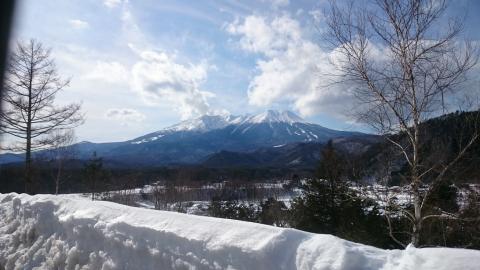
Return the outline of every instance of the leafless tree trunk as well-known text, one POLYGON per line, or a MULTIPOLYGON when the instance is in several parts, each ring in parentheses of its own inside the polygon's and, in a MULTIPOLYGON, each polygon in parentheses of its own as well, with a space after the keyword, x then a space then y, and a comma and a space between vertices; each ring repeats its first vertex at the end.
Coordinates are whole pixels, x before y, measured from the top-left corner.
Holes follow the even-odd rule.
POLYGON ((67 86, 70 80, 62 80, 58 74, 55 64, 51 58, 49 49, 45 49, 41 43, 33 39, 26 43, 19 43, 9 56, 9 60, 6 72, 4 87, 5 92, 2 98, 4 109, 0 115, 1 122, 0 127, 1 132, 18 140, 16 144, 10 145, 9 150, 25 152, 25 193, 32 193, 32 152, 45 147, 42 138, 55 130, 60 130, 77 126, 83 122, 83 117, 80 111, 80 104, 72 104, 64 106, 55 106, 54 103, 56 94, 67 86))
POLYGON ((163 184, 159 183, 156 183, 152 185, 152 190, 151 192, 153 197, 155 208, 155 209, 164 210, 167 208, 167 203, 165 193, 165 187, 163 184))
POLYGON ((74 131, 71 129, 67 130, 57 130, 53 132, 41 142, 46 145, 47 145, 48 149, 47 155, 55 164, 55 194, 57 195, 59 192, 64 167, 66 162, 74 158, 75 154, 75 150, 73 144, 75 142, 75 138, 74 131))
MULTIPOLYGON (((459 84, 465 81, 467 72, 476 65, 478 57, 477 50, 468 42, 463 42, 461 37, 462 23, 458 20, 450 20, 447 26, 438 26, 447 8, 446 0, 373 0, 358 8, 353 2, 341 6, 332 0, 327 17, 326 39, 334 49, 336 57, 332 62, 337 69, 335 83, 344 83, 352 87, 354 94, 359 102, 358 111, 359 119, 371 125, 401 152, 408 166, 410 189, 413 199, 413 212, 405 210, 412 223, 411 243, 415 246, 419 245, 422 222, 431 217, 422 212, 424 204, 431 192, 431 187, 442 181, 446 173, 464 154, 479 136, 478 128, 470 137, 452 160, 431 165, 424 163, 426 159, 422 151, 425 135, 422 124, 425 120, 450 110, 454 104, 454 97, 461 92, 459 84), (425 191, 421 187, 428 184, 430 188, 425 191), (427 179, 434 179, 427 184, 427 179), (395 137, 391 134, 402 134, 395 137)), ((449 215, 436 215, 435 217, 452 217, 449 215)))

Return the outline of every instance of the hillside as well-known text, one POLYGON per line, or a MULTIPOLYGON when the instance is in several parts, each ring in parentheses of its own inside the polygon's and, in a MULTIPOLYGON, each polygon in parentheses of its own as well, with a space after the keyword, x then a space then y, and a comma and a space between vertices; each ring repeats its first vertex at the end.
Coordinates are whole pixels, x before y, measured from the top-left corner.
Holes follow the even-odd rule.
MULTIPOLYGON (((218 167, 222 168, 235 167, 266 167, 289 168, 296 168, 311 169, 316 167, 321 157, 321 150, 325 146, 325 142, 302 142, 298 143, 294 143, 277 145, 272 147, 266 147, 247 152, 220 151, 207 157, 202 164, 207 167, 218 167)), ((380 141, 380 137, 372 135, 357 135, 359 136, 343 137, 332 139, 334 146, 345 154, 354 155, 361 155, 366 152, 374 145, 380 141)))
POLYGON ((78 195, 34 195, 0 194, 0 268, 5 269, 151 269, 276 269, 334 269, 338 270, 381 269, 465 270, 476 269, 476 263, 480 258, 480 252, 473 250, 438 248, 417 249, 409 247, 405 250, 384 250, 343 240, 334 236, 308 233, 300 231, 231 220, 194 216, 170 212, 133 208, 109 202, 92 201, 78 195))
MULTIPOLYGON (((422 135, 420 143, 420 152, 423 158, 421 161, 423 167, 427 168, 431 167, 435 168, 426 176, 433 178, 441 170, 443 165, 455 159, 455 158, 461 150, 476 133, 480 132, 480 111, 460 112, 458 111, 427 120, 420 125, 420 131, 422 135)), ((408 169, 403 154, 399 152, 397 148, 385 141, 380 141, 368 148, 368 150, 359 157, 362 163, 363 169, 369 173, 373 173, 379 169, 385 162, 387 156, 390 158, 393 165, 392 176, 394 176, 394 185, 399 185, 401 181, 402 175, 406 174, 408 169), (397 154, 389 156, 390 151, 397 154)), ((465 153, 462 158, 457 161, 447 173, 446 178, 456 183, 480 183, 480 169, 477 165, 480 161, 480 137, 478 137, 465 153)), ((390 137, 407 147, 408 144, 406 134, 395 134, 390 137)))
POLYGON ((221 151, 207 157, 205 161, 201 164, 207 167, 218 167, 220 168, 235 167, 314 167, 320 157, 320 151, 323 147, 324 144, 311 142, 309 143, 297 143, 285 144, 266 148, 262 148, 252 151, 246 152, 221 151))
POLYGON ((306 142, 324 142, 333 138, 354 136, 361 135, 361 133, 339 131, 326 128, 316 124, 306 122, 294 113, 286 111, 282 112, 270 110, 256 115, 232 116, 202 116, 193 120, 185 121, 171 127, 133 139, 111 150, 103 155, 107 159, 111 159, 119 161, 128 161, 132 164, 144 166, 153 166, 173 164, 192 164, 201 163, 207 156, 221 151, 240 152, 247 152, 268 147, 291 143, 306 142))

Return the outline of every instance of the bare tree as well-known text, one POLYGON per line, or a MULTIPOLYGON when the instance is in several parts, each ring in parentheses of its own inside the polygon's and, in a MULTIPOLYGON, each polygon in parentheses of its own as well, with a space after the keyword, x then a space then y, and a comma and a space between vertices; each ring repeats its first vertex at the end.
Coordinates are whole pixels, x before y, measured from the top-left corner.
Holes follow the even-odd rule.
POLYGON ((448 171, 460 159, 479 136, 478 128, 462 144, 453 158, 435 163, 427 163, 423 147, 426 136, 422 123, 433 116, 446 112, 455 104, 454 99, 463 90, 459 85, 467 79, 466 73, 476 65, 478 57, 477 51, 468 41, 462 41, 461 33, 463 26, 460 20, 452 18, 443 25, 441 19, 448 6, 445 0, 373 0, 359 8, 352 2, 341 6, 332 0, 327 16, 326 41, 330 42, 337 56, 333 62, 337 70, 335 83, 347 83, 360 103, 357 111, 360 120, 369 124, 387 139, 402 155, 409 169, 407 178, 412 196, 413 210, 402 209, 412 225, 410 242, 415 246, 419 245, 422 223, 428 218, 453 218, 450 214, 427 215, 423 210, 425 203, 431 194, 433 187, 442 181, 448 171), (399 134, 402 136, 389 136, 393 134, 399 134))
POLYGON ((154 201, 155 209, 163 210, 167 209, 167 203, 165 193, 165 188, 164 183, 158 182, 157 182, 152 185, 152 190, 151 190, 153 201, 154 201))
POLYGON ((19 43, 9 56, 9 60, 6 72, 4 87, 5 92, 2 98, 5 107, 0 116, 1 121, 0 128, 1 132, 11 136, 18 141, 10 145, 9 150, 25 152, 25 193, 32 193, 32 152, 44 148, 45 146, 43 137, 55 130, 70 128, 77 126, 83 122, 83 117, 80 111, 80 104, 73 103, 65 106, 54 106, 56 94, 68 86, 70 80, 64 80, 58 75, 56 66, 50 55, 50 49, 45 49, 41 43, 33 39, 26 43, 19 43))
POLYGON ((49 159, 54 162, 55 166, 54 181, 55 179, 55 194, 58 194, 62 180, 63 176, 63 172, 65 164, 68 160, 74 159, 75 155, 75 149, 73 145, 75 141, 75 135, 73 129, 66 130, 57 130, 51 133, 49 137, 47 137, 43 143, 48 144, 48 149, 47 154, 49 159))

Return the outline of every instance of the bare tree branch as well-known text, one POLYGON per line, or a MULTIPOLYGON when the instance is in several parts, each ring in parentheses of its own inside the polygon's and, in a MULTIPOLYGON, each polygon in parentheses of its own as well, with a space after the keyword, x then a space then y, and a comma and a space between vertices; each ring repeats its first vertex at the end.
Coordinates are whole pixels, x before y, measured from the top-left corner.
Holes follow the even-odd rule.
POLYGON ((58 75, 56 66, 50 55, 50 49, 45 49, 41 43, 33 39, 26 43, 19 43, 9 56, 9 61, 6 73, 6 79, 4 83, 5 94, 2 98, 4 109, 0 114, 0 132, 11 135, 20 141, 12 143, 16 149, 21 149, 25 151, 25 192, 32 193, 32 163, 31 152, 43 148, 48 146, 44 137, 57 130, 68 129, 75 127, 83 123, 83 116, 80 111, 81 104, 71 104, 60 107, 54 105, 55 95, 69 85, 69 80, 64 80, 58 75), (19 143, 25 145, 19 148, 19 143))
MULTIPOLYGON (((339 82, 355 86, 354 94, 360 104, 358 112, 359 120, 372 126, 400 151, 409 169, 408 175, 413 202, 414 212, 402 211, 412 223, 412 243, 418 247, 424 214, 424 204, 436 184, 442 181, 445 175, 462 157, 479 137, 478 128, 460 149, 457 155, 450 160, 439 160, 437 164, 429 164, 424 149, 426 138, 423 123, 431 117, 448 111, 447 103, 451 103, 453 97, 462 91, 461 85, 466 79, 466 75, 478 62, 478 50, 468 41, 462 42, 461 34, 463 27, 461 20, 453 18, 447 27, 437 30, 436 23, 441 19, 448 7, 446 1, 430 0, 373 0, 359 7, 353 1, 341 6, 337 1, 331 0, 329 13, 327 15, 327 28, 326 41, 330 43, 339 57, 334 62, 338 72, 339 82), (436 175, 425 193, 421 188, 432 174, 436 175)), ((429 219, 438 216, 429 214, 429 219)))

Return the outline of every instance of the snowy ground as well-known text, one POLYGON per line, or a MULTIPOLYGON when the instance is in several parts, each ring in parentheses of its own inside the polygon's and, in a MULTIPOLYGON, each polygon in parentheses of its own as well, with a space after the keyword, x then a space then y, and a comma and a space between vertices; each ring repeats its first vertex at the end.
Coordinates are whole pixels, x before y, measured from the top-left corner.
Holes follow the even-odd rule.
POLYGON ((0 194, 0 269, 164 269, 335 269, 478 269, 480 251, 442 248, 394 250, 384 250, 350 242, 328 235, 321 235, 245 222, 130 207, 109 202, 89 200, 78 195, 36 195, 0 194))
POLYGON ((286 189, 284 186, 289 183, 289 180, 260 183, 229 184, 226 182, 220 182, 196 186, 179 185, 166 187, 165 183, 156 183, 152 185, 146 185, 141 188, 135 188, 120 190, 115 190, 101 193, 97 198, 102 200, 111 201, 127 205, 140 207, 150 209, 155 209, 179 212, 205 216, 209 216, 208 209, 213 198, 217 197, 217 199, 228 198, 231 200, 235 199, 238 203, 258 205, 269 198, 274 198, 285 203, 285 205, 290 206, 291 199, 300 195, 302 191, 298 188, 286 189))
MULTIPOLYGON (((100 199, 143 208, 165 210, 205 216, 209 215, 208 210, 213 197, 222 195, 226 191, 237 198, 237 202, 259 206, 261 202, 266 200, 271 197, 283 202, 288 207, 290 207, 292 199, 302 195, 302 189, 297 187, 285 188, 285 186, 289 184, 290 180, 283 180, 264 183, 253 183, 235 186, 226 187, 224 182, 215 183, 196 187, 188 186, 175 186, 175 196, 168 196, 168 192, 164 184, 146 185, 141 188, 137 188, 122 190, 118 190, 102 193, 100 199), (158 196, 161 203, 155 207, 155 191, 160 192, 158 196)), ((351 187, 361 195, 374 200, 381 206, 385 206, 388 201, 393 201, 400 205, 411 205, 413 202, 413 198, 408 186, 401 187, 397 186, 386 188, 380 185, 357 186, 353 183, 351 187)), ((461 207, 467 204, 469 191, 475 191, 480 194, 480 186, 475 184, 470 184, 468 188, 464 187, 458 189, 458 203, 461 207)), ((305 183, 306 180, 301 180, 305 183)))

